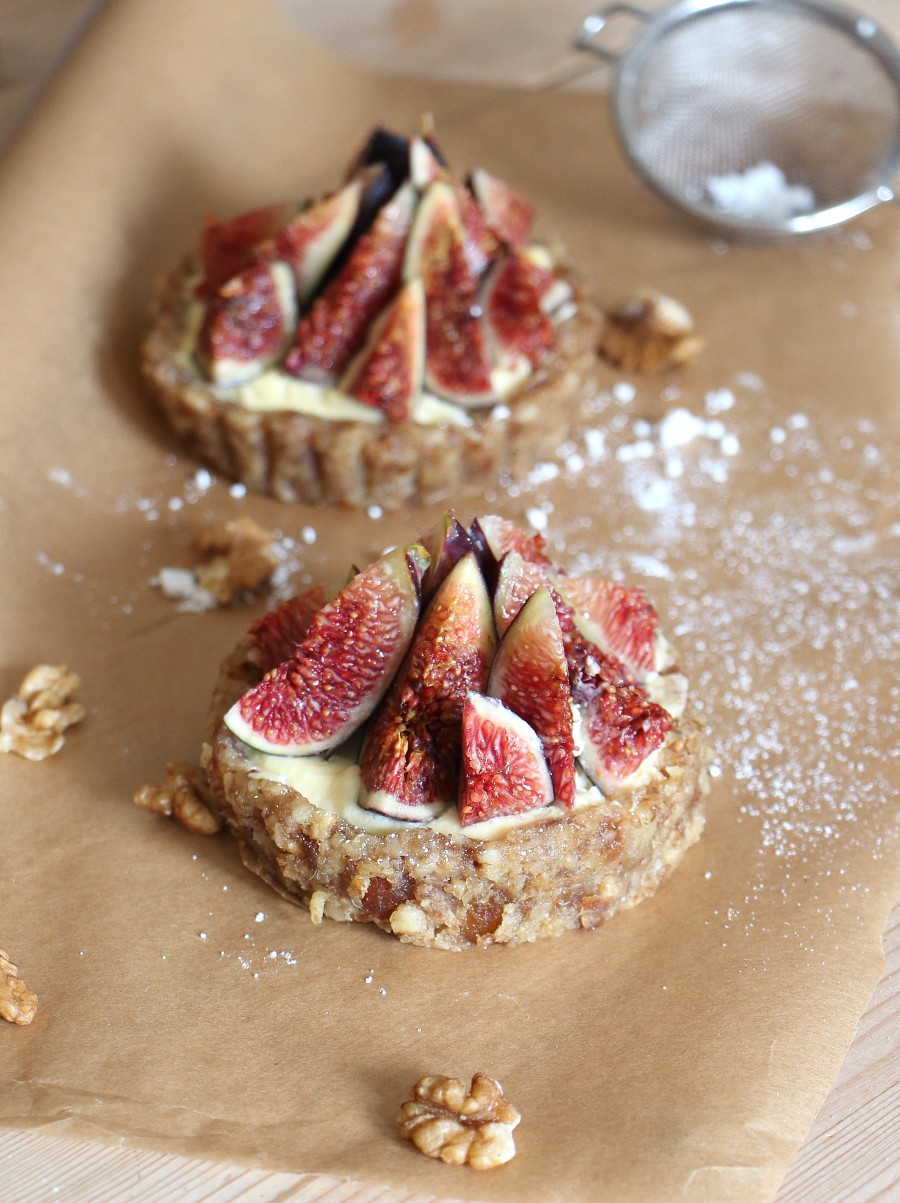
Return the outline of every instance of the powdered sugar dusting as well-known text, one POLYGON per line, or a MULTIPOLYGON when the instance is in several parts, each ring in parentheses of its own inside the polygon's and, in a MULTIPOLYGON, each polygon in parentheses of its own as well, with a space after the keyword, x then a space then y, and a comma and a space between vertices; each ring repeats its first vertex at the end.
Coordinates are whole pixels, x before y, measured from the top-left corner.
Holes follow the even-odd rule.
MULTIPOLYGON (((601 575, 643 584, 657 603, 705 709, 721 773, 712 804, 712 818, 734 806, 734 821, 756 832, 757 864, 748 866, 747 896, 714 918, 735 933, 761 923, 761 902, 774 890, 789 907, 792 891, 812 870, 835 878, 839 895, 851 899, 867 887, 859 867, 869 858, 898 855, 900 823, 891 779, 897 765, 885 759, 884 731, 898 727, 900 696, 895 669, 900 642, 897 615, 898 525, 887 518, 897 512, 897 486, 889 471, 888 433, 866 418, 819 424, 815 413, 793 412, 749 371, 690 403, 683 396, 656 421, 640 416, 641 398, 628 409, 598 409, 598 431, 562 452, 564 469, 558 486, 585 498, 586 506, 559 505, 559 512, 583 512, 562 528, 551 522, 546 533, 552 549, 573 573, 601 575), (591 506, 602 497, 603 529, 612 531, 607 546, 598 546, 591 506), (580 457, 584 465, 575 473, 565 467, 580 457), (591 457, 591 442, 607 455, 591 457)), ((511 492, 528 516, 554 496, 539 475, 511 492)), ((799 940, 799 915, 790 925, 799 940)))

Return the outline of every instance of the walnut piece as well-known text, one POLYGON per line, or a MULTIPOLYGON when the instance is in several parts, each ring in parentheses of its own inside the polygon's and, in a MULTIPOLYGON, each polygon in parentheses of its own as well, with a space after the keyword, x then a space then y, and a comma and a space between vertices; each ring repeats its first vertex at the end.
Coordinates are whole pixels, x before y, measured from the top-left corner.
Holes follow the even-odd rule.
POLYGON ((233 520, 209 525, 200 531, 192 547, 197 560, 195 570, 198 586, 209 593, 222 605, 230 604, 241 592, 255 590, 268 582, 279 561, 273 542, 273 535, 247 516, 243 516, 233 520))
POLYGON ((145 785, 137 790, 133 799, 135 805, 172 818, 189 831, 196 834, 211 835, 221 830, 223 823, 211 807, 212 796, 206 778, 200 768, 185 762, 175 762, 167 764, 167 775, 161 786, 145 785))
POLYGON ((20 978, 18 966, 13 963, 6 952, 0 947, 0 1017, 7 1021, 20 1025, 29 1025, 34 1018, 37 1008, 37 998, 20 978))
POLYGON ((497 1080, 477 1072, 473 1077, 469 1092, 460 1080, 444 1076, 426 1076, 414 1084, 395 1122, 401 1135, 427 1156, 455 1165, 467 1164, 476 1169, 489 1169, 506 1163, 516 1155, 512 1132, 521 1119, 519 1112, 504 1099, 502 1088, 497 1080))
POLYGON ((681 366, 693 360, 703 348, 703 340, 696 335, 693 318, 686 308, 677 301, 652 290, 643 290, 606 313, 602 327, 599 345, 600 354, 614 366, 641 373, 660 372, 681 366))
POLYGON ((64 733, 69 727, 82 721, 85 716, 85 707, 71 699, 80 684, 80 678, 63 665, 38 665, 27 674, 14 697, 6 701, 0 711, 0 751, 14 753, 31 760, 40 761, 60 751, 65 742, 64 733))
POLYGON ((248 517, 243 516, 237 519, 210 524, 199 531, 191 547, 191 568, 164 567, 150 583, 159 587, 165 596, 181 602, 179 609, 185 612, 198 612, 231 604, 243 594, 256 591, 269 582, 281 559, 272 534, 248 517))

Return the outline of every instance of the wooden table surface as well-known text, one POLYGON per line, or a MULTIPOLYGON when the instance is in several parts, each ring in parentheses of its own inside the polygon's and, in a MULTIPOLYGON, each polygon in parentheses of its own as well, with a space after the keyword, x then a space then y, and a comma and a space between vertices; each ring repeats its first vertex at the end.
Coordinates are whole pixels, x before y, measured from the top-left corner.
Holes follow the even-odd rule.
MULTIPOLYGON (((429 1203, 430 1197, 316 1175, 274 1173, 132 1149, 86 1144, 27 1131, 1 1130, 0 1135, 0 1199, 5 1203, 33 1203, 56 1199, 72 1203, 142 1203, 174 1199, 198 1203, 429 1203)), ((885 973, 859 1023, 857 1033, 831 1089, 777 1195, 775 1203, 872 1203, 876 1200, 900 1200, 900 902, 892 913, 884 935, 885 973)), ((435 21, 436 5, 393 0, 368 0, 363 20, 330 0, 281 0, 305 27, 333 47, 387 66, 414 58, 420 72, 440 72, 449 60, 460 70, 459 46, 468 22, 478 19, 484 56, 467 62, 469 77, 514 80, 524 72, 529 83, 551 73, 566 59, 565 36, 592 6, 582 0, 548 0, 532 3, 525 41, 517 41, 516 7, 508 0, 457 0, 452 21, 435 21)), ((0 0, 0 153, 39 98, 41 89, 102 0, 0 0)), ((861 0, 858 5, 900 39, 899 0, 861 0)))

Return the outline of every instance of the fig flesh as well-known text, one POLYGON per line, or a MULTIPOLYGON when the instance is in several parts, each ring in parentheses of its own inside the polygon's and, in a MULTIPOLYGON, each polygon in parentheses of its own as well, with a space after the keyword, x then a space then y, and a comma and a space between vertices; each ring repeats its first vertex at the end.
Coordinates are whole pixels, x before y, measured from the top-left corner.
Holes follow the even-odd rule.
POLYGON ((340 744, 370 715, 384 695, 408 647, 419 612, 419 580, 425 557, 421 548, 397 548, 355 575, 339 594, 316 613, 291 658, 268 673, 259 684, 245 693, 225 715, 225 723, 239 739, 258 750, 281 755, 307 755, 323 752, 340 744))
POLYGON ((503 558, 500 564, 493 596, 494 617, 499 634, 503 636, 529 598, 541 587, 549 585, 551 577, 547 566, 524 559, 518 551, 510 550, 503 558))
POLYGON ((359 401, 382 411, 389 420, 402 421, 411 418, 415 402, 422 392, 425 336, 425 303, 421 282, 416 280, 405 285, 374 324, 365 346, 349 367, 340 387, 341 391, 359 401))
POLYGON ((201 239, 200 255, 203 279, 197 290, 197 295, 206 298, 213 297, 224 283, 240 273, 255 260, 259 244, 271 238, 281 227, 295 216, 298 206, 294 203, 281 203, 245 212, 223 223, 212 219, 207 221, 201 239))
POLYGON ((356 242, 342 267, 325 287, 298 325, 295 342, 288 355, 284 368, 292 374, 318 382, 333 383, 362 345, 371 322, 396 293, 400 284, 404 251, 415 205, 415 192, 409 184, 401 189, 378 213, 370 229, 356 242))
POLYGON ((524 357, 534 369, 555 344, 555 331, 552 321, 543 313, 535 269, 526 255, 513 253, 502 258, 492 266, 484 282, 481 301, 488 343, 497 359, 501 361, 524 357))
POLYGON ((328 600, 323 586, 316 585, 284 602, 253 623, 248 632, 248 638, 253 646, 256 664, 266 673, 291 657, 308 630, 315 616, 328 600))
POLYGON ((477 283, 467 260, 465 236, 453 186, 439 179, 428 187, 419 205, 409 240, 403 272, 407 279, 420 277, 424 284, 426 303, 426 344, 425 385, 439 396, 463 405, 481 406, 494 398, 491 370, 477 309, 477 283))
POLYGON ((525 245, 528 240, 534 220, 534 211, 529 202, 508 184, 481 169, 476 169, 471 175, 470 186, 494 233, 511 248, 517 249, 525 245))
POLYGON ((461 185, 456 185, 455 190, 464 236, 463 241, 466 260, 474 277, 481 277, 488 265, 501 253, 501 245, 489 225, 484 213, 467 188, 461 185))
POLYGON ((605 652, 620 657, 639 679, 668 666, 658 633, 658 614, 640 587, 627 588, 619 583, 600 579, 560 577, 554 583, 564 599, 584 620, 575 620, 586 635, 605 652))
POLYGON ((542 564, 551 565, 551 561, 544 551, 546 540, 537 532, 529 533, 517 527, 510 521, 498 515, 482 515, 474 519, 470 529, 473 545, 482 559, 492 558, 497 566, 509 551, 516 551, 527 561, 542 564))
POLYGON ((575 760, 571 696, 564 642, 550 588, 542 585, 529 597, 508 628, 499 645, 491 670, 487 692, 524 719, 539 737, 552 779, 555 798, 560 805, 572 807, 575 796, 575 760))
POLYGON ((484 692, 496 641, 488 591, 474 556, 469 552, 458 561, 438 590, 427 609, 404 662, 369 731, 360 756, 361 791, 360 806, 398 818, 419 822, 433 817, 458 797, 463 705, 469 690, 484 692))
POLYGON ((553 799, 553 787, 539 738, 526 721, 495 698, 470 691, 465 701, 462 723, 462 773, 458 807, 460 823, 462 827, 496 818, 524 813, 548 805, 553 799))
POLYGON ((235 386, 253 379, 280 359, 290 340, 296 318, 296 300, 293 274, 286 263, 255 263, 224 283, 208 304, 196 343, 196 355, 211 380, 220 385, 235 386))
POLYGON ((272 257, 288 263, 294 271, 300 304, 304 305, 314 293, 350 233, 359 209, 363 185, 360 181, 352 181, 341 190, 311 205, 290 221, 279 227, 270 240, 258 248, 262 257, 272 257))
POLYGON ((662 745, 672 725, 672 717, 664 708, 649 700, 645 690, 639 685, 617 684, 600 687, 581 708, 582 726, 582 745, 579 752, 579 761, 590 779, 602 790, 613 788, 633 773, 654 750, 662 745))

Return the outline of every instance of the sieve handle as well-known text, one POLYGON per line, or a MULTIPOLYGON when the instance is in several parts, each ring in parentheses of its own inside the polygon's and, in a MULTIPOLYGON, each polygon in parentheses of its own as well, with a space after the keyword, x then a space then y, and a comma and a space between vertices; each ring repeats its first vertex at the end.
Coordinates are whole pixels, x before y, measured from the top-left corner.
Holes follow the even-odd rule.
POLYGON ((597 41, 598 36, 605 30, 611 19, 618 15, 624 15, 643 23, 652 19, 657 14, 632 4, 624 2, 609 4, 586 17, 582 23, 573 40, 574 47, 601 57, 611 62, 618 62, 626 51, 619 51, 603 45, 597 41))

